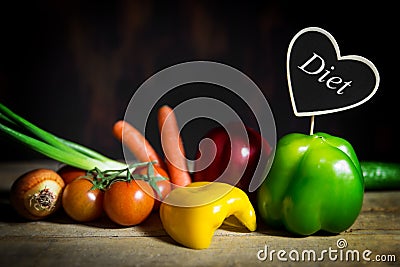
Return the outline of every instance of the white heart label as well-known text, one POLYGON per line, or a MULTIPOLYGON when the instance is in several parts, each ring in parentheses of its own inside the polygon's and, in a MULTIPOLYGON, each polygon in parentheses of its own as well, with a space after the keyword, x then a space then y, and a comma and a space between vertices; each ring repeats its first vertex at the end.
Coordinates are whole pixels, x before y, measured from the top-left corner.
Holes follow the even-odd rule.
POLYGON ((310 27, 302 30, 295 35, 291 41, 288 49, 287 58, 287 74, 289 90, 293 110, 296 116, 313 116, 341 111, 353 108, 362 104, 369 100, 376 92, 379 86, 380 79, 378 71, 372 62, 363 57, 354 55, 342 56, 340 54, 339 47, 334 38, 329 32, 317 27, 310 27))

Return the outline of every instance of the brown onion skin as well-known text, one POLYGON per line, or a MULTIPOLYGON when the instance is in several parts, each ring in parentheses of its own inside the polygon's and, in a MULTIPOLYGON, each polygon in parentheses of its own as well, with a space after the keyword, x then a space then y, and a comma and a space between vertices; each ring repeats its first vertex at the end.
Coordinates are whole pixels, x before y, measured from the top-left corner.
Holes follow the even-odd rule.
POLYGON ((11 188, 10 197, 10 201, 12 206, 18 214, 26 219, 33 220, 39 220, 48 217, 58 210, 61 204, 62 192, 64 188, 65 184, 62 178, 54 171, 49 169, 41 168, 40 169, 36 169, 26 172, 15 180, 11 188))

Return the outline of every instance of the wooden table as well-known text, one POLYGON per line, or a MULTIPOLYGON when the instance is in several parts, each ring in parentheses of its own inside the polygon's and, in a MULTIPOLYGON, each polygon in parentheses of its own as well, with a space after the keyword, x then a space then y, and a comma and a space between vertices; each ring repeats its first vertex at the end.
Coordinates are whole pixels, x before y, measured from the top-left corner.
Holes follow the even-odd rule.
POLYGON ((75 223, 62 212, 50 219, 44 221, 28 222, 22 220, 15 214, 8 201, 9 190, 15 178, 26 171, 40 167, 56 169, 58 165, 55 161, 47 161, 35 162, 14 162, 0 163, 0 202, 1 206, 0 225, 0 266, 114 266, 258 266, 293 265, 297 266, 326 265, 343 265, 358 266, 362 264, 370 266, 398 265, 400 261, 400 191, 366 192, 362 212, 351 229, 339 235, 317 235, 306 237, 294 237, 286 232, 273 230, 261 224, 256 232, 250 233, 242 229, 238 231, 225 226, 217 230, 210 247, 204 250, 193 250, 178 245, 166 234, 156 213, 141 225, 134 227, 119 227, 106 219, 86 224, 75 223), (275 250, 271 260, 271 250, 275 250), (380 258, 387 262, 377 262, 380 258), (268 257, 264 254, 267 247, 268 257), (347 247, 340 247, 347 242, 347 247), (315 252, 316 261, 312 258, 315 252), (296 262, 296 255, 300 256, 296 262), (360 259, 356 260, 358 254, 360 259), (322 262, 317 259, 322 258, 322 262))

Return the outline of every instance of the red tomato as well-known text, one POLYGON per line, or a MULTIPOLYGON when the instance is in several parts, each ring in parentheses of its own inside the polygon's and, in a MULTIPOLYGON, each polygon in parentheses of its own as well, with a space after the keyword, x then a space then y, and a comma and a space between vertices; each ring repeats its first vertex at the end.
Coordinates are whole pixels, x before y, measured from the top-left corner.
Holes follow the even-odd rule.
POLYGON ((62 198, 62 205, 66 213, 73 219, 80 222, 86 222, 94 220, 100 217, 103 213, 103 204, 104 192, 98 189, 92 190, 91 189, 93 185, 92 182, 86 179, 77 179, 66 185, 64 190, 62 198))
POLYGON ((67 165, 65 165, 61 167, 57 172, 61 177, 64 181, 65 184, 69 184, 70 183, 74 180, 79 177, 85 176, 86 175, 86 171, 78 168, 67 165))
MULTIPOLYGON (((159 210, 160 204, 161 206, 161 201, 168 195, 171 190, 171 183, 168 176, 167 172, 162 168, 158 165, 153 165, 154 167, 154 172, 155 176, 167 178, 167 180, 163 180, 156 182, 157 186, 160 191, 161 195, 161 198, 158 196, 156 191, 154 189, 155 203, 153 209, 154 211, 159 210)), ((137 173, 143 174, 147 174, 147 167, 142 167, 144 168, 140 168, 135 171, 137 173)))
POLYGON ((105 191, 104 200, 104 209, 109 218, 116 223, 125 226, 130 226, 139 224, 145 220, 150 214, 154 205, 154 201, 153 190, 147 182, 140 180, 134 180, 130 182, 120 181, 112 183, 110 187, 105 191))

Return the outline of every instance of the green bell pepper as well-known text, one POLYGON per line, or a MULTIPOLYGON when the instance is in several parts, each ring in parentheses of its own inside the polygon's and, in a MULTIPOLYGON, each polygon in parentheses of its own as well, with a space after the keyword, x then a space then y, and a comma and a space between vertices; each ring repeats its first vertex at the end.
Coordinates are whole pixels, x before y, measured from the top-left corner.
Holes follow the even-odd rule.
POLYGON ((341 232, 349 228, 355 221, 361 210, 364 193, 364 183, 362 171, 356 155, 350 143, 343 139, 324 133, 318 133, 311 135, 292 133, 280 139, 278 143, 274 160, 269 173, 257 193, 259 214, 266 224, 276 227, 284 227, 291 232, 300 235, 310 235, 320 230, 335 233, 341 232))

